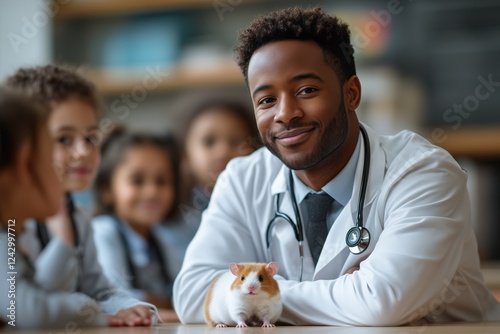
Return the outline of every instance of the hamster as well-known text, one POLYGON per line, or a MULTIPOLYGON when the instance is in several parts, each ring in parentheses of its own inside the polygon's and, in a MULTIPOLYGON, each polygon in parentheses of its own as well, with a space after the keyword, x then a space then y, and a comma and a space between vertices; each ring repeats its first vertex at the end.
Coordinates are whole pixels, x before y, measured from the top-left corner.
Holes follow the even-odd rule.
POLYGON ((267 263, 230 263, 228 272, 222 274, 213 281, 208 290, 204 306, 204 317, 209 326, 220 328, 230 326, 242 328, 258 324, 264 327, 275 327, 274 323, 279 319, 282 311, 281 296, 278 284, 273 276, 278 273, 278 264, 274 262, 267 263))

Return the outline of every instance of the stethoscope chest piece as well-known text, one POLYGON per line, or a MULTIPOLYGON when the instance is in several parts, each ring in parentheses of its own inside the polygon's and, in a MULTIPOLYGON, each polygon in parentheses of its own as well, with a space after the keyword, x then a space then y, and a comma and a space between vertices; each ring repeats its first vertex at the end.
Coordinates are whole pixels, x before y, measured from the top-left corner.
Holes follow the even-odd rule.
POLYGON ((348 232, 346 236, 346 243, 352 253, 356 255, 363 253, 368 247, 370 242, 370 233, 366 228, 357 226, 351 228, 348 232))

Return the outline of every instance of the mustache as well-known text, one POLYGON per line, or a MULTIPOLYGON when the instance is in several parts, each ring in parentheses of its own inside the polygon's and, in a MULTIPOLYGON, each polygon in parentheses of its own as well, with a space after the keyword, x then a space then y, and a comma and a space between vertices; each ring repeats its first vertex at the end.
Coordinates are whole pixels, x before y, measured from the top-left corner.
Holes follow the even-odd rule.
POLYGON ((276 137, 278 134, 284 131, 289 131, 293 130, 297 128, 310 127, 316 127, 318 123, 314 122, 304 122, 295 121, 285 124, 280 124, 279 127, 275 128, 269 131, 269 136, 272 138, 276 137))

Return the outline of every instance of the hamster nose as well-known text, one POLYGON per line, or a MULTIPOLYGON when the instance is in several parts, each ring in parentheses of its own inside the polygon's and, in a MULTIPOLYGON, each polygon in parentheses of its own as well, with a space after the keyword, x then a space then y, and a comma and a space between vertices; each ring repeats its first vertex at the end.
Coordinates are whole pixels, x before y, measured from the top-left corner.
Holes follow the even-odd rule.
POLYGON ((256 290, 256 286, 252 284, 248 286, 249 293, 250 292, 254 292, 256 290))

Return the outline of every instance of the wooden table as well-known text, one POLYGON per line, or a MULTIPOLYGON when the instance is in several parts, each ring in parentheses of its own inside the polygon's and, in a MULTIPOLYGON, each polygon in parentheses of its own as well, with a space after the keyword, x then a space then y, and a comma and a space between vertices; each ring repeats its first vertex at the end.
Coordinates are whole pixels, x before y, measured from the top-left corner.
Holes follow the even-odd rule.
MULTIPOLYGON (((475 334, 500 334, 500 322, 494 323, 458 323, 443 325, 433 325, 418 327, 325 327, 321 326, 307 327, 279 326, 275 328, 258 328, 254 327, 245 329, 229 328, 222 329, 210 328, 204 325, 188 325, 172 324, 146 328, 101 328, 83 329, 76 333, 99 334, 118 333, 133 334, 147 334, 151 333, 160 334, 203 334, 207 333, 214 334, 229 334, 233 333, 248 334, 260 333, 271 334, 296 334, 300 333, 313 334, 324 334, 328 333, 341 334, 432 334, 439 333, 462 334, 468 333, 475 334)), ((19 331, 17 333, 44 334, 50 333, 55 334, 64 333, 64 329, 55 330, 19 331)))

